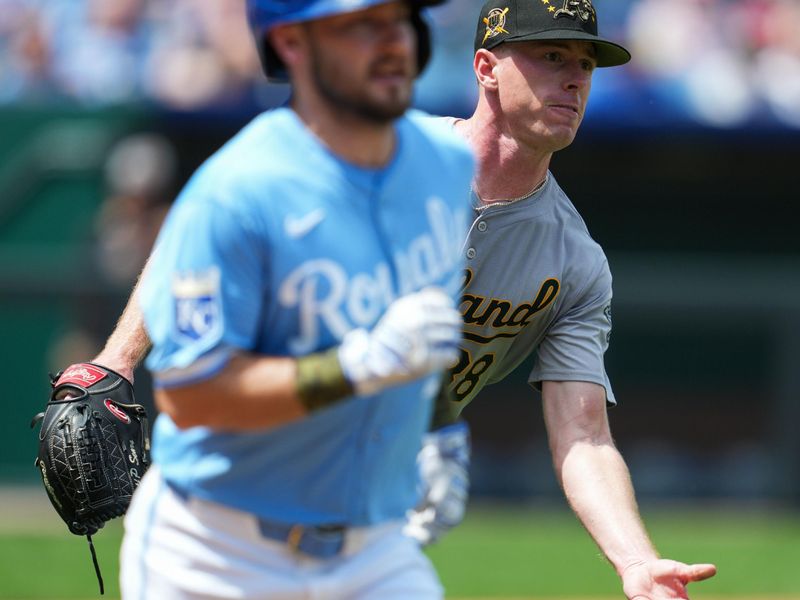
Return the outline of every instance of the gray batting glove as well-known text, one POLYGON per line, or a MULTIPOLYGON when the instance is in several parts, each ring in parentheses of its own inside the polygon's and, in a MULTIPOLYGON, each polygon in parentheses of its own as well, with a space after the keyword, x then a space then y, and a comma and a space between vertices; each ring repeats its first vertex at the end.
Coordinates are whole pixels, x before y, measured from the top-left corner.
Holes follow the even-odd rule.
POLYGON ((470 443, 469 428, 465 422, 461 421, 454 424, 429 433, 425 437, 417 459, 422 485, 422 496, 420 504, 407 514, 407 521, 404 532, 424 546, 437 541, 448 531, 462 521, 465 511, 468 495, 469 479, 468 470, 470 458, 470 443))
POLYGON ((404 296, 392 303, 372 331, 358 328, 347 333, 338 349, 338 358, 345 376, 352 385, 357 395, 371 395, 386 387, 409 381, 446 368, 457 360, 459 352, 458 345, 461 338, 462 319, 451 298, 441 288, 429 287, 415 293, 404 296))

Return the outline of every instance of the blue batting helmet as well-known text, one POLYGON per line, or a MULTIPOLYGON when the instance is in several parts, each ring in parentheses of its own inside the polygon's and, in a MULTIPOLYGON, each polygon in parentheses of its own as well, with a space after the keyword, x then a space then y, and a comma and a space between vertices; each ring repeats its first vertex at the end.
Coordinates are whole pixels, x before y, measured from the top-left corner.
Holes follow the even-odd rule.
MULTIPOLYGON (((264 72, 270 81, 285 82, 288 78, 285 66, 269 42, 268 33, 273 27, 283 24, 307 21, 365 9, 377 5, 386 3, 391 0, 247 0, 247 10, 248 20, 255 37, 264 72)), ((422 71, 429 59, 431 47, 429 30, 420 13, 423 7, 441 4, 447 0, 406 0, 412 9, 411 21, 417 33, 418 53, 418 71, 422 71)))

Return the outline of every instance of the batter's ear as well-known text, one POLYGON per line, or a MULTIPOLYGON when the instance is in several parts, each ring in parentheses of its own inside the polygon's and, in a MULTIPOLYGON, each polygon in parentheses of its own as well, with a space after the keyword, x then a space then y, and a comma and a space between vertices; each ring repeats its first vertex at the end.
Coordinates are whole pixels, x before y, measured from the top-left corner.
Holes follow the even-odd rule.
POLYGON ((496 55, 491 51, 484 49, 478 49, 475 54, 473 64, 473 69, 479 85, 483 88, 487 90, 495 91, 498 86, 495 70, 498 65, 498 61, 496 55))
POLYGON ((307 53, 306 48, 305 32, 301 26, 296 24, 276 26, 268 35, 268 41, 280 59, 289 70, 293 70, 302 60, 307 53))

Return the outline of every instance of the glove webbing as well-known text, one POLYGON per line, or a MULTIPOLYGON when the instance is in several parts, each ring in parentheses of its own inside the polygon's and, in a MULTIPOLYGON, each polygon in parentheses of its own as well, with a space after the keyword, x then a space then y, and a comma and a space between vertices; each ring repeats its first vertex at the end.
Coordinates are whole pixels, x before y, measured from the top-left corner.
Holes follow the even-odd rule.
POLYGON ((101 596, 104 595, 104 584, 100 570, 99 564, 97 558, 95 549, 90 534, 87 534, 87 538, 90 550, 93 563, 98 581, 101 596))

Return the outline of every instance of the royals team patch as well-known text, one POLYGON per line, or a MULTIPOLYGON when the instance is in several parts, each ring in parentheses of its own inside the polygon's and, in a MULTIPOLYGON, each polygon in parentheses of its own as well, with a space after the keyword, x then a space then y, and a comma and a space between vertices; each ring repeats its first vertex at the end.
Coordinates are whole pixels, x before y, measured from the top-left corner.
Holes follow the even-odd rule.
POLYGON ((198 273, 192 272, 178 274, 173 278, 172 287, 172 292, 174 303, 174 332, 177 337, 189 342, 194 342, 211 336, 217 333, 222 327, 222 315, 220 281, 219 268, 213 267, 206 271, 198 273))

